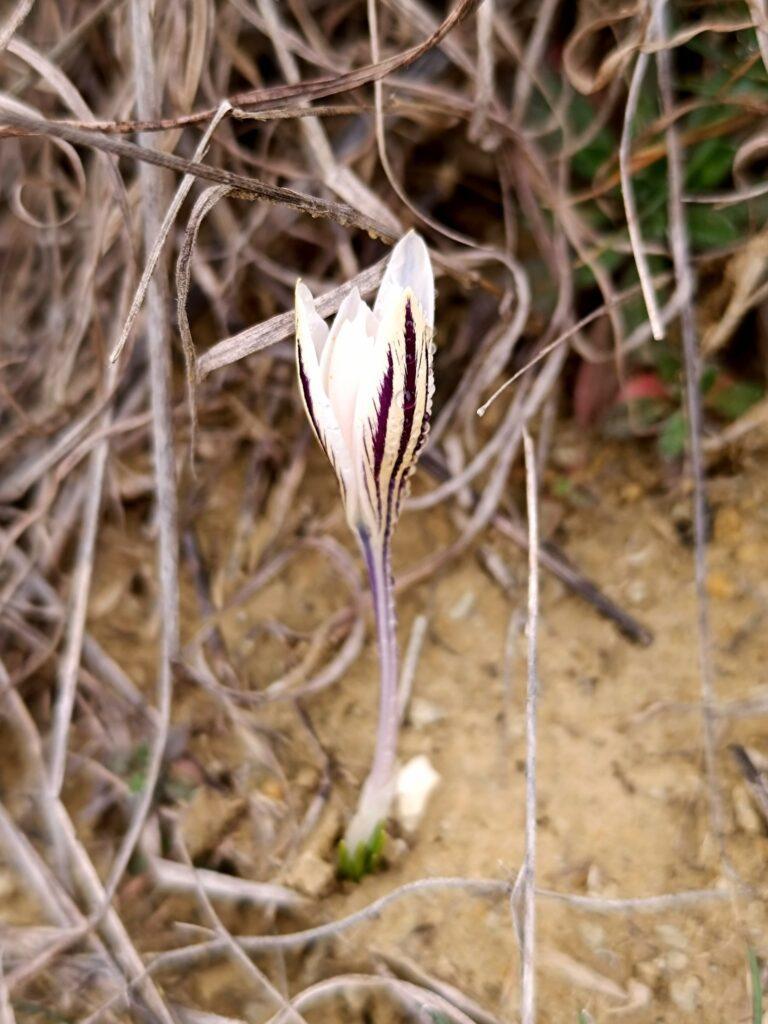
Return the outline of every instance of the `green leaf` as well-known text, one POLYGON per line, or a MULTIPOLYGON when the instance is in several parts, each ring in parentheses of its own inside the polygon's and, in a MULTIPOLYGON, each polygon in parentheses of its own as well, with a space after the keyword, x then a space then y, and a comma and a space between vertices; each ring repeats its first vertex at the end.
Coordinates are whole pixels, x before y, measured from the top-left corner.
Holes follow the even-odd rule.
POLYGON ((682 370, 682 365, 679 353, 666 345, 659 345, 657 350, 654 353, 654 360, 657 371, 664 384, 678 386, 680 382, 680 377, 682 370))
POLYGON ((136 747, 131 756, 130 761, 127 767, 128 771, 126 782, 131 793, 136 794, 140 793, 143 789, 146 781, 146 775, 149 762, 150 752, 148 743, 142 742, 136 747))
POLYGON ((701 191, 712 189, 724 183, 730 176, 736 149, 736 144, 724 138, 714 138, 704 140, 692 149, 686 168, 686 184, 689 189, 701 191))
POLYGON ((632 331, 643 323, 647 321, 648 315, 644 300, 641 293, 627 300, 624 304, 624 321, 626 329, 628 333, 632 331))
POLYGON ((718 371, 716 367, 712 366, 705 366, 701 374, 700 383, 701 393, 705 395, 709 392, 716 382, 718 375, 718 371))
POLYGON ((569 498, 573 490, 573 482, 566 476, 557 476, 552 484, 552 493, 554 497, 561 499, 565 499, 569 498))
POLYGON ((669 402, 665 399, 645 397, 631 399, 632 414, 643 427, 650 427, 656 425, 665 418, 669 411, 669 402))
POLYGON ((746 381, 738 381, 719 390, 710 397, 710 406, 725 419, 734 420, 738 418, 764 397, 765 389, 759 383, 746 381))
POLYGON ((748 951, 748 958, 751 983, 752 997, 752 1016, 753 1024, 762 1024, 763 1016, 762 984, 760 966, 757 956, 753 948, 749 946, 748 951))
MULTIPOLYGON (((576 286, 579 290, 593 287, 596 283, 595 278, 590 267, 584 264, 576 265, 574 276, 576 286)), ((608 248, 603 250, 596 261, 609 272, 612 272, 624 258, 622 253, 615 249, 608 248)))
POLYGON ((665 421, 658 439, 659 450, 664 457, 671 460, 678 458, 682 455, 685 449, 687 434, 687 426, 685 418, 681 410, 677 410, 665 421))
POLYGON ((739 238, 739 230, 730 210, 718 210, 705 205, 698 206, 692 205, 687 208, 687 219, 691 242, 694 249, 703 250, 711 248, 724 247, 731 244, 739 238))
POLYGON ((340 878, 359 882, 364 875, 374 873, 380 866, 386 839, 386 832, 384 823, 380 822, 367 842, 360 842, 354 851, 349 850, 343 839, 339 842, 337 854, 337 873, 340 878))
POLYGON ((573 172, 588 183, 592 182, 599 170, 616 150, 615 145, 608 134, 600 133, 590 144, 574 154, 571 161, 573 172))
MULTIPOLYGON (((602 166, 617 153, 617 142, 614 132, 608 127, 602 127, 587 145, 572 155, 571 166, 576 175, 591 183, 602 166)), ((583 133, 593 123, 595 114, 593 106, 585 97, 575 94, 568 110, 568 123, 575 134, 583 133)))

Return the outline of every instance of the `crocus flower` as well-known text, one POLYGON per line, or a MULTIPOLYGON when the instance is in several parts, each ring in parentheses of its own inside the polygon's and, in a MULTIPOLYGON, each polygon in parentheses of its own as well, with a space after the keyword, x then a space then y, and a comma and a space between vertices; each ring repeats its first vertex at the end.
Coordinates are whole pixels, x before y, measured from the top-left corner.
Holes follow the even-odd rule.
POLYGON ((338 477, 348 522, 358 539, 367 565, 375 610, 381 670, 379 726, 373 765, 344 841, 350 857, 361 856, 386 818, 392 794, 397 738, 397 654, 389 543, 412 472, 427 436, 434 384, 432 364, 434 315, 434 279, 426 244, 412 231, 393 248, 372 311, 354 287, 343 300, 330 330, 317 312, 309 289, 299 281, 296 287, 296 329, 299 384, 308 418, 338 477))

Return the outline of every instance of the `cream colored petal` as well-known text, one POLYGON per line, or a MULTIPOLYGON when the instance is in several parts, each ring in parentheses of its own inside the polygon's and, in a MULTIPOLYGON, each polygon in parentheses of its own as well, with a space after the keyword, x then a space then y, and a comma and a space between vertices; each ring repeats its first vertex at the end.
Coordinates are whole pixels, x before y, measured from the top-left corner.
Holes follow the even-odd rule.
POLYGON ((351 322, 355 324, 355 330, 368 336, 372 343, 378 324, 368 306, 362 299, 358 287, 353 287, 345 297, 339 307, 330 330, 321 361, 321 375, 327 388, 333 350, 339 335, 344 325, 351 322))
POLYGON ((330 332, 321 363, 321 377, 343 435, 351 453, 354 445, 354 410, 360 382, 363 378, 373 350, 375 333, 372 313, 367 305, 361 298, 357 288, 353 288, 340 307, 330 332))
POLYGON ((296 286, 295 298, 297 309, 301 303, 304 319, 304 323, 312 339, 318 360, 320 360, 329 335, 329 329, 326 323, 317 312, 312 295, 309 289, 300 279, 296 286))
POLYGON ((379 321, 383 319, 388 308, 398 302, 403 292, 408 288, 412 290, 421 308, 422 314, 431 331, 434 326, 434 315, 435 299, 434 276, 427 247, 420 235, 411 230, 393 248, 378 292, 373 311, 379 321))
POLYGON ((353 521, 357 515, 357 489, 351 454, 333 410, 332 403, 322 383, 318 353, 318 343, 321 339, 317 321, 324 324, 316 314, 311 294, 303 283, 297 282, 295 303, 297 367, 300 391, 309 420, 338 477, 349 520, 353 521))

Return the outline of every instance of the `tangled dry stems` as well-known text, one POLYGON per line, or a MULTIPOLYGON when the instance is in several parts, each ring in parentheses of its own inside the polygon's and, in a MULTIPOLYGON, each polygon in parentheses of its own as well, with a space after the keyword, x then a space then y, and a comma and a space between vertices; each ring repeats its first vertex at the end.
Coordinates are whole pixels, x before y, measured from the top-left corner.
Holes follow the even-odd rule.
MULTIPOLYGON (((4 956, 0 973, 0 1012, 10 1021, 14 997, 85 948, 95 957, 113 992, 98 1006, 83 996, 75 1010, 92 1022, 137 998, 160 1020, 200 1019, 199 1012, 169 1002, 154 976, 224 952, 276 1000, 276 1020, 300 1019, 305 1006, 360 986, 461 1022, 473 1014, 427 986, 388 977, 339 976, 288 999, 248 956, 327 939, 413 894, 450 889, 502 899, 512 892, 508 880, 430 879, 407 884, 342 920, 286 934, 230 935, 210 902, 225 895, 275 909, 293 896, 266 880, 241 880, 163 860, 147 838, 161 823, 157 789, 171 737, 174 687, 181 679, 205 689, 240 735, 250 735, 260 705, 280 699, 305 714, 301 702, 338 681, 363 648, 366 608, 356 568, 319 523, 302 539, 290 510, 305 478, 307 445, 284 342, 291 337, 290 287, 299 272, 320 289, 323 315, 335 312, 351 280, 368 296, 381 280, 384 244, 413 222, 430 236, 441 281, 441 393, 430 458, 439 486, 412 499, 413 509, 456 502, 458 530, 453 543, 400 577, 401 589, 426 579, 476 544, 490 526, 522 548, 529 539, 517 524, 508 482, 526 431, 538 423, 542 461, 570 350, 588 360, 625 359, 678 320, 686 362, 705 747, 714 833, 723 834, 714 719, 718 714, 707 616, 705 455, 719 440, 703 437, 695 274, 684 214, 686 201, 741 203, 765 192, 745 176, 760 147, 765 101, 735 98, 741 136, 731 192, 685 195, 685 117, 697 104, 677 98, 672 55, 703 32, 728 36, 755 24, 763 62, 768 35, 763 4, 750 2, 751 21, 701 17, 670 32, 664 0, 607 14, 585 1, 563 36, 555 0, 531 6, 457 0, 442 22, 422 0, 349 5, 350 27, 341 26, 331 4, 251 2, 150 6, 146 0, 48 3, 19 0, 0 29, 0 140, 8 205, 0 215, 3 321, 0 430, 2 714, 22 754, 24 788, 5 792, 0 821, 4 857, 27 882, 54 932, 31 957, 4 956), (253 596, 309 547, 323 554, 353 598, 317 630, 298 666, 257 692, 246 690, 217 624, 224 611, 253 596), (156 692, 148 694, 87 629, 94 563, 105 520, 137 513, 157 538, 154 583, 160 622, 156 692), (98 720, 131 713, 128 738, 149 751, 138 801, 111 779, 126 822, 99 871, 65 793, 83 770, 76 755, 85 735, 94 766, 107 758, 107 735, 98 720), (214 930, 204 941, 146 958, 112 904, 137 846, 147 858, 159 892, 190 886, 214 930), (195 538, 195 517, 217 479, 216 461, 246 447, 255 451, 250 487, 226 566, 207 566, 195 538), (632 183, 639 170, 667 160, 669 247, 646 243, 632 183), (574 184, 571 161, 612 121, 622 124, 620 149, 604 161, 588 191, 574 184), (181 642, 180 571, 192 574, 199 603, 198 625, 181 642), (619 179, 625 214, 600 230, 587 204, 604 202, 619 179), (660 114, 636 133, 637 104, 652 72, 658 84, 660 114), (639 282, 621 288, 601 257, 612 250, 632 256, 639 282), (591 123, 576 128, 567 113, 576 93, 591 97, 591 123), (563 45, 558 82, 541 69, 550 45, 563 45), (610 352, 595 347, 589 328, 602 319, 611 328, 610 352), (640 291, 649 315, 632 328, 626 310, 640 291), (267 525, 258 550, 242 555, 257 516, 267 525), (585 267, 595 283, 584 298, 575 279, 585 267), (537 264, 555 284, 548 292, 531 275, 537 264), (501 398, 505 376, 518 382, 513 397, 501 398), (606 53, 596 47, 608 28, 614 41, 606 53), (668 257, 665 271, 651 270, 658 252, 668 257), (464 461, 451 470, 451 445, 464 461), (170 260, 175 260, 175 319, 170 260)), ((534 545, 532 567, 553 572, 642 644, 651 634, 550 547, 534 545)), ((723 900, 720 890, 605 901, 537 889, 539 896, 602 912, 653 911, 723 900)), ((523 1020, 533 1021, 534 776, 529 769, 529 849, 525 873, 523 1020)), ((766 292, 760 274, 733 294, 724 329, 707 344, 716 351, 766 292)), ((297 834, 310 832, 326 799, 319 792, 297 834)), ((536 604, 531 604, 528 627, 535 646, 536 604)))

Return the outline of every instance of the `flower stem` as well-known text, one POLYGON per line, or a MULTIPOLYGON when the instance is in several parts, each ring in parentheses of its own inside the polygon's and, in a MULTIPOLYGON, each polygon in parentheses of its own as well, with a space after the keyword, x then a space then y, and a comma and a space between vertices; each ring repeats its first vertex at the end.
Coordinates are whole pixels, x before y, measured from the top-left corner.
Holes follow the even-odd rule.
POLYGON ((376 748, 370 777, 377 779, 381 785, 387 785, 391 780, 395 766, 398 728, 398 714, 397 687, 398 683, 396 626, 391 569, 388 542, 384 543, 377 552, 366 538, 364 547, 374 605, 380 666, 380 684, 379 717, 376 748))
POLYGON ((359 537, 368 572, 374 607, 380 668, 379 716, 375 752, 372 766, 362 790, 357 810, 349 826, 345 841, 348 849, 352 854, 360 843, 368 843, 387 816, 392 796, 396 758, 399 719, 398 706, 398 682, 396 626, 388 539, 376 544, 365 529, 360 529, 359 537))

